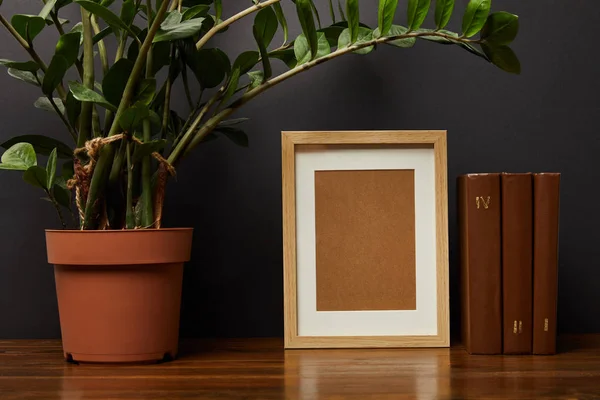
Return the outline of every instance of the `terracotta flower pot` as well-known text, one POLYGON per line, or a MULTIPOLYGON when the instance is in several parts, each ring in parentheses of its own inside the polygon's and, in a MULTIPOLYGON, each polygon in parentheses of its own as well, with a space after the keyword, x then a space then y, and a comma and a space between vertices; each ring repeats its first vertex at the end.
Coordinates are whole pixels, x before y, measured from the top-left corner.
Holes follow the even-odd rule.
POLYGON ((139 362, 175 358, 177 354, 183 266, 190 258, 193 229, 180 229, 97 231, 46 231, 48 260, 54 267, 64 354, 66 359, 83 362, 139 362))

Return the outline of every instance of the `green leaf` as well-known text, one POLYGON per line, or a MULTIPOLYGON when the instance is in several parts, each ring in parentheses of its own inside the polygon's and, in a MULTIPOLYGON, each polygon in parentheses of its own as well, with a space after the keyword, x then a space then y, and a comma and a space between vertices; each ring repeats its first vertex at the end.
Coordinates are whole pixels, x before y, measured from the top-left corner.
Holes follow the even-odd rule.
POLYGON ((463 35, 466 37, 471 37, 481 30, 485 23, 491 7, 491 0, 471 0, 468 4, 463 18, 462 25, 463 35))
POLYGON ((259 61, 259 53, 255 51, 247 51, 240 54, 236 59, 233 65, 232 70, 238 69, 240 70, 240 74, 244 74, 251 70, 259 61))
POLYGON ((238 68, 234 68, 233 70, 221 102, 226 103, 235 93, 236 92, 239 81, 241 74, 241 70, 238 68))
POLYGON ((314 15, 317 21, 317 24, 320 30, 321 27, 321 22, 319 12, 313 0, 310 0, 310 4, 314 15))
MULTIPOLYGON (((34 105, 36 108, 55 113, 56 111, 49 99, 46 97, 40 97, 35 101, 34 105)), ((60 98, 53 98, 53 101, 63 116, 65 114, 65 106, 60 98)))
POLYGON ((10 68, 22 71, 36 72, 40 68, 38 64, 33 61, 20 62, 4 59, 0 59, 0 65, 10 68))
POLYGON ((346 17, 344 13, 343 8, 341 4, 341 0, 338 0, 338 10, 340 14, 342 21, 346 21, 346 17))
POLYGON ((161 42, 153 44, 152 63, 152 76, 154 76, 164 67, 170 65, 171 61, 171 44, 168 42, 161 42))
POLYGON ((39 16, 45 19, 49 16, 53 9, 57 1, 58 0, 48 0, 45 4, 41 11, 40 10, 39 16))
POLYGON ((336 17, 334 9, 333 2, 332 0, 329 0, 329 8, 330 18, 331 18, 333 23, 337 22, 336 21, 336 17))
POLYGON ((111 67, 105 76, 102 81, 102 91, 106 100, 115 106, 118 106, 122 98, 126 85, 134 66, 134 62, 126 58, 121 58, 111 67))
POLYGON ((124 24, 128 26, 132 24, 137 12, 136 6, 134 0, 124 0, 122 5, 120 17, 124 24))
POLYGON ((113 31, 111 27, 107 27, 103 29, 97 34, 93 37, 93 43, 95 44, 102 40, 111 34, 113 31))
MULTIPOLYGON (((359 45, 372 40, 373 38, 373 33, 369 28, 359 27, 358 38, 354 44, 359 45)), ((338 45, 338 49, 347 47, 351 45, 350 40, 350 33, 349 29, 345 29, 340 36, 338 45)), ((370 46, 353 51, 354 53, 364 55, 369 53, 374 50, 374 46, 370 46)))
POLYGON ((56 4, 55 8, 57 12, 63 7, 67 5, 72 3, 73 0, 58 0, 56 4))
POLYGON ((84 102, 92 102, 102 106, 116 113, 116 107, 105 99, 102 95, 90 89, 89 89, 77 82, 69 82, 69 88, 75 99, 84 102))
MULTIPOLYGON (((318 53, 319 43, 316 29, 313 17, 312 7, 309 0, 296 0, 296 6, 297 12, 300 22, 302 29, 303 35, 307 41, 309 45, 311 55, 316 56, 318 53)), ((299 58, 296 59, 300 60, 299 58)))
POLYGON ((481 38, 487 42, 497 45, 503 45, 510 44, 517 36, 519 28, 519 20, 517 15, 512 14, 505 12, 497 12, 490 14, 481 32, 481 38))
POLYGON ((291 69, 296 67, 297 63, 297 58, 296 60, 294 48, 289 48, 281 50, 274 51, 269 53, 269 57, 281 60, 285 63, 287 67, 291 69))
POLYGON ((20 170, 24 171, 33 166, 37 165, 37 157, 34 148, 30 143, 21 142, 13 145, 4 152, 1 157, 0 169, 16 170, 20 170))
POLYGON ((198 18, 182 22, 168 30, 159 30, 154 38, 153 42, 155 43, 165 41, 170 41, 187 38, 193 36, 201 30, 204 18, 198 18))
POLYGON ((520 74, 521 68, 518 58, 511 48, 505 45, 495 45, 488 43, 482 43, 482 49, 492 63, 504 71, 515 74, 520 74))
POLYGON ((60 37, 57 43, 55 53, 47 70, 42 85, 42 92, 47 95, 50 95, 61 82, 69 68, 74 64, 78 57, 81 35, 79 32, 71 32, 65 34, 60 37))
POLYGON ((197 16, 205 17, 210 9, 209 5, 200 4, 192 7, 184 11, 183 15, 182 20, 185 21, 199 17, 197 16))
POLYGON ((54 185, 56 173, 57 150, 58 149, 53 149, 48 158, 47 164, 46 167, 46 173, 47 177, 46 188, 49 189, 53 187, 54 185))
POLYGON ((72 93, 69 90, 66 100, 65 105, 67 118, 71 126, 77 126, 77 120, 81 112, 81 102, 75 99, 72 93))
POLYGON ((58 204, 68 209, 71 209, 71 191, 66 188, 56 184, 53 188, 53 194, 54 198, 58 204))
POLYGON ((32 166, 27 169, 23 175, 24 181, 36 187, 41 188, 45 190, 47 189, 47 175, 46 170, 38 166, 32 166))
POLYGON ((133 164, 139 161, 145 157, 151 155, 152 153, 161 151, 166 145, 166 140, 162 139, 161 140, 157 140, 141 144, 136 144, 133 156, 133 164))
POLYGON ((280 3, 278 2, 273 4, 273 6, 279 25, 281 25, 283 32, 284 37, 283 44, 287 43, 289 35, 289 31, 288 27, 287 20, 284 13, 280 3))
POLYGON ((256 41, 258 45, 262 61, 263 67, 264 75, 266 79, 270 78, 272 75, 272 70, 269 57, 268 56, 268 52, 265 43, 265 41, 261 35, 262 30, 256 23, 253 27, 253 34, 256 41))
POLYGON ((312 57, 308 42, 304 35, 300 35, 294 42, 294 50, 295 56, 297 60, 297 64, 300 65, 310 61, 316 59, 320 58, 330 53, 331 49, 326 37, 323 32, 318 32, 318 46, 316 55, 312 57))
POLYGON ((174 10, 170 12, 169 12, 162 23, 161 24, 160 28, 163 30, 171 30, 176 28, 181 22, 183 18, 183 16, 178 10, 174 10))
POLYGON ((192 43, 186 55, 186 62, 200 83, 201 87, 206 88, 214 88, 220 84, 230 72, 231 66, 229 59, 225 53, 218 48, 196 50, 195 43, 192 43))
MULTIPOLYGON (((409 30, 405 27, 397 25, 393 25, 386 36, 379 35, 378 28, 374 31, 373 36, 376 37, 390 37, 402 35, 406 34, 409 30)), ((413 47, 416 41, 416 38, 412 37, 410 38, 406 38, 393 40, 385 43, 394 46, 404 48, 408 48, 413 47)))
POLYGON ((435 17, 435 21, 437 29, 443 29, 448 23, 452 15, 454 8, 455 4, 455 0, 436 0, 435 17))
POLYGON ((52 60, 44 76, 44 79, 42 85, 42 92, 47 95, 51 95, 55 88, 59 85, 70 66, 68 62, 64 57, 59 55, 55 55, 52 60))
POLYGON ((137 37, 136 33, 122 20, 115 14, 106 7, 93 1, 89 0, 76 0, 74 1, 91 13, 102 19, 109 25, 117 32, 120 30, 125 31, 133 37, 137 37))
POLYGON ((346 27, 333 25, 328 27, 324 28, 319 31, 324 33, 331 47, 333 47, 337 46, 339 39, 339 37, 343 31, 346 27))
POLYGON ((149 111, 148 107, 142 104, 136 103, 123 112, 118 122, 122 129, 127 132, 131 133, 142 125, 143 120, 149 117, 149 111))
MULTIPOLYGON (((249 118, 234 118, 236 119, 225 120, 220 122, 218 125, 220 127, 232 126, 240 124, 250 120, 249 118)), ((261 71, 256 71, 259 72, 261 71)))
MULTIPOLYGON (((72 157, 69 161, 65 162, 62 166, 61 177, 62 179, 58 180, 57 178, 57 184, 61 184, 61 186, 65 188, 67 188, 66 184, 68 180, 72 179, 74 175, 74 163, 72 157), (62 185, 63 181, 65 185, 62 185)), ((60 153, 59 156, 60 158, 60 153)))
POLYGON ((59 55, 65 58, 69 64, 69 65, 73 65, 77 60, 77 56, 79 55, 79 46, 81 42, 81 33, 77 32, 69 32, 61 36, 56 44, 56 48, 54 52, 55 55, 59 55))
POLYGON ((36 78, 36 75, 28 71, 22 71, 11 68, 9 68, 7 72, 12 77, 33 85, 37 86, 41 86, 36 78))
POLYGON ((255 17, 253 29, 255 38, 260 37, 261 42, 265 49, 270 45, 276 33, 278 26, 278 19, 272 7, 265 7, 258 12, 255 17))
POLYGON ((227 138, 237 145, 243 147, 249 147, 249 142, 247 134, 243 131, 237 128, 229 127, 217 127, 214 131, 224 134, 227 138))
POLYGON ((145 105, 149 105, 154 97, 156 90, 156 79, 152 78, 146 78, 141 81, 138 88, 137 93, 132 103, 139 103, 145 105))
POLYGON ((430 0, 408 0, 407 23, 409 31, 412 31, 420 28, 426 17, 430 6, 430 0))
POLYGON ((73 150, 65 144, 55 139, 46 136, 38 135, 22 135, 10 139, 1 144, 0 146, 6 149, 8 149, 20 143, 24 143, 32 145, 34 158, 36 153, 39 154, 48 156, 53 149, 57 149, 57 157, 65 159, 71 159, 73 156, 73 150))
POLYGON ((11 24, 19 34, 22 37, 29 42, 32 42, 37 35, 43 30, 46 25, 45 23, 45 19, 39 16, 19 14, 15 14, 11 19, 11 24))
POLYGON ((398 4, 398 0, 379 0, 378 17, 378 26, 381 36, 387 35, 393 23, 394 18, 398 4))
POLYGON ((252 71, 247 74, 250 80, 250 84, 248 88, 248 92, 249 91, 261 85, 264 81, 264 75, 263 71, 252 71))
POLYGON ((360 21, 359 12, 359 5, 358 0, 346 0, 346 13, 348 22, 348 26, 350 37, 350 41, 353 45, 358 39, 359 33, 359 25, 360 21))

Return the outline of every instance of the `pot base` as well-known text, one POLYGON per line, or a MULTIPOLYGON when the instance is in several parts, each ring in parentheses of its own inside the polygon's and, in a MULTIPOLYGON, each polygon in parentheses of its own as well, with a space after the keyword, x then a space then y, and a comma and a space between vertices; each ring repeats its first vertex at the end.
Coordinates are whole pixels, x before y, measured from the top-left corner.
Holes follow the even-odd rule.
POLYGON ((131 354, 85 354, 64 352, 65 360, 72 362, 83 363, 146 363, 166 361, 175 360, 177 353, 173 351, 168 351, 163 353, 131 354))

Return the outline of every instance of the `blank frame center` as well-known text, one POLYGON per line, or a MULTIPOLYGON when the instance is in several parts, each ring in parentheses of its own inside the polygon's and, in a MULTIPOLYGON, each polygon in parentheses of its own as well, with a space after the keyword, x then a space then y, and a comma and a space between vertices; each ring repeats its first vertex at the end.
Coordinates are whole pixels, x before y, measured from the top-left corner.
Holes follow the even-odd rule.
POLYGON ((414 170, 398 170, 339 170, 315 171, 316 286, 317 311, 416 310, 415 197, 414 170))

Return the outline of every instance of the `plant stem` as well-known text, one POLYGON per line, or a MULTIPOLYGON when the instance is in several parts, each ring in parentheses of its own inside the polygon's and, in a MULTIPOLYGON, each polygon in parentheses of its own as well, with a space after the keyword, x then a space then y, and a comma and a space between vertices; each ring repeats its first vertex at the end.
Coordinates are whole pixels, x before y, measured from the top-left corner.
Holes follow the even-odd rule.
MULTIPOLYGON (((83 55, 84 65, 83 84, 87 89, 94 90, 94 66, 93 43, 93 36, 90 18, 92 17, 89 12, 82 7, 80 7, 83 27, 83 41, 84 53, 83 55)), ((92 135, 93 102, 83 102, 81 106, 80 123, 79 136, 77 142, 78 147, 84 147, 86 141, 90 139, 92 135)))
POLYGON ((133 204, 133 166, 131 162, 131 154, 130 143, 128 140, 126 146, 127 170, 127 183, 126 206, 126 229, 135 229, 135 218, 133 204))
POLYGON ((50 190, 45 189, 47 195, 49 199, 50 199, 56 210, 63 229, 67 229, 67 225, 64 220, 62 212, 58 203, 55 198, 50 191, 50 190))
MULTIPOLYGON (((164 0, 141 47, 132 71, 125 88, 124 93, 107 136, 113 136, 119 133, 120 127, 118 123, 119 119, 124 111, 129 107, 134 94, 135 87, 146 62, 146 57, 152 45, 153 40, 164 18, 169 2, 164 0)), ((87 201, 85 210, 84 225, 84 229, 90 229, 94 227, 94 222, 91 220, 95 212, 99 195, 105 187, 106 181, 107 169, 111 166, 114 155, 114 147, 111 143, 101 149, 99 158, 92 177, 87 201)))
MULTIPOLYGON (((101 59, 102 68, 104 76, 106 75, 109 69, 109 65, 108 56, 104 40, 97 41, 97 44, 99 53, 100 61, 101 59)), ((96 15, 93 15, 91 19, 91 23, 94 33, 95 34, 99 34, 101 30, 98 24, 96 15)))
POLYGON ((46 97, 49 99, 50 103, 57 114, 68 130, 75 142, 77 142, 77 135, 67 119, 66 119, 64 115, 60 110, 51 95, 46 97))
MULTIPOLYGON (((127 36, 124 34, 119 43, 116 53, 115 59, 115 63, 119 61, 123 56, 127 41, 127 36)), ((110 110, 106 110, 105 113, 104 125, 104 129, 105 133, 107 133, 114 120, 114 112, 110 110)))
POLYGON ((196 43, 196 47, 199 51, 213 36, 223 29, 244 17, 263 8, 267 7, 273 4, 282 1, 280 0, 268 0, 257 4, 244 10, 222 22, 216 25, 211 29, 196 43))
MULTIPOLYGON (((41 70, 45 73, 47 71, 47 67, 43 60, 39 56, 26 40, 22 37, 20 35, 4 17, 0 13, 0 22, 26 51, 27 51, 32 59, 39 65, 41 70)), ((64 88, 61 83, 56 89, 59 95, 62 100, 66 100, 67 95, 64 88)))
POLYGON ((219 122, 231 115, 234 111, 268 89, 300 73, 308 70, 320 64, 342 55, 350 53, 363 48, 400 39, 430 36, 440 37, 455 41, 470 43, 475 41, 464 38, 457 38, 438 32, 412 32, 395 36, 383 37, 339 49, 327 55, 296 67, 262 84, 248 92, 235 101, 231 105, 209 120, 194 134, 199 122, 198 118, 186 133, 184 139, 188 136, 188 140, 182 140, 173 151, 168 159, 169 163, 174 164, 183 156, 188 153, 200 143, 204 138, 208 134, 217 126, 219 122))
MULTIPOLYGON (((142 159, 142 202, 141 225, 144 227, 150 227, 153 223, 154 216, 152 199, 151 164, 152 160, 150 154, 142 159)), ((143 140, 146 144, 151 141, 151 121, 147 118, 142 122, 143 126, 143 140)), ((153 54, 152 49, 150 49, 146 61, 146 78, 152 78, 153 62, 153 54)), ((152 9, 151 0, 147 0, 148 11, 152 9)), ((147 20, 151 25, 151 17, 147 20)))
POLYGON ((174 148, 169 157, 168 162, 173 165, 179 158, 183 153, 185 149, 189 143, 192 139, 202 120, 212 105, 217 101, 221 94, 224 89, 222 87, 206 104, 194 121, 174 148))
POLYGON ((182 72, 182 79, 184 87, 184 90, 190 111, 194 108, 193 99, 192 101, 188 78, 187 75, 187 67, 188 66, 184 65, 181 72, 182 72))

